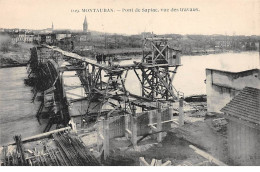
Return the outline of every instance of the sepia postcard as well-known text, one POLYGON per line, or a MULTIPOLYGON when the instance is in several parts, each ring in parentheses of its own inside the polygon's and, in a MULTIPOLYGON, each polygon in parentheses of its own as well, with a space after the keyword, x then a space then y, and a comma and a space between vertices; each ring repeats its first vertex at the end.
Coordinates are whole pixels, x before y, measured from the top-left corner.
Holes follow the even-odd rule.
POLYGON ((256 166, 260 167, 260 0, 97 0, 0 0, 0 166, 167 166, 168 171, 177 166, 256 166))

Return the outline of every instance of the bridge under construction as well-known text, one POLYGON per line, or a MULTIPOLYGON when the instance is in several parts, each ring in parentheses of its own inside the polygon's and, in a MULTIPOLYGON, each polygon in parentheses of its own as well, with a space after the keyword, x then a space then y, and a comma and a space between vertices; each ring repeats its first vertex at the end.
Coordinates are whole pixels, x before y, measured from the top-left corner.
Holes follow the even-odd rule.
POLYGON ((172 82, 179 66, 181 65, 180 58, 180 52, 169 47, 167 38, 146 38, 143 47, 143 56, 141 61, 137 62, 133 61, 132 64, 117 64, 101 63, 90 57, 83 57, 74 53, 61 50, 60 48, 46 45, 42 45, 38 47, 33 48, 30 63, 30 69, 29 80, 34 77, 35 95, 41 90, 44 94, 44 100, 36 116, 39 117, 44 106, 49 108, 49 111, 53 111, 53 116, 59 116, 59 120, 65 124, 69 122, 70 116, 76 115, 88 118, 92 115, 100 116, 104 115, 109 116, 114 116, 117 114, 133 114, 133 106, 140 107, 142 112, 156 109, 156 102, 161 102, 163 103, 179 101, 180 93, 173 87, 172 82), (141 86, 141 96, 130 92, 126 88, 126 79, 130 70, 134 71, 138 79, 137 83, 139 82, 141 86), (77 102, 82 102, 86 103, 84 107, 84 112, 74 114, 69 112, 77 102), (64 81, 70 77, 80 79, 80 84, 76 86, 66 85, 64 81), (69 90, 73 90, 82 88, 80 96, 76 96, 68 96, 78 92, 70 93, 69 90), (96 113, 92 113, 93 105, 99 109, 96 113), (75 75, 69 75, 66 73, 72 73, 75 75))
POLYGON ((65 51, 57 47, 46 45, 37 46, 31 49, 31 59, 28 68, 29 75, 26 82, 34 87, 34 95, 33 100, 38 96, 42 97, 42 102, 39 108, 36 116, 39 121, 47 116, 49 121, 43 132, 48 132, 55 124, 57 128, 71 126, 74 132, 83 131, 94 123, 97 128, 98 136, 97 145, 100 145, 99 151, 104 153, 104 158, 109 157, 109 139, 117 137, 127 136, 130 140, 135 148, 137 145, 137 136, 153 133, 157 135, 157 139, 160 143, 162 139, 161 131, 168 131, 171 127, 173 113, 180 114, 179 125, 183 124, 183 99, 184 95, 176 90, 172 83, 177 72, 178 67, 181 66, 180 51, 170 48, 167 38, 145 38, 143 46, 143 57, 137 61, 132 61, 129 63, 114 63, 110 56, 108 62, 101 62, 92 57, 83 57, 77 54, 65 51), (126 89, 128 74, 132 70, 138 79, 130 84, 140 85, 141 89, 141 94, 132 93, 126 89), (171 106, 173 102, 179 102, 179 108, 175 109, 171 106))
MULTIPOLYGON (((0 148, 2 154, 0 154, 0 165, 29 165, 33 166, 56 165, 82 166, 87 165, 112 165, 114 160, 125 165, 136 163, 147 166, 154 165, 171 165, 172 161, 162 162, 158 153, 176 159, 176 148, 182 156, 186 156, 188 149, 188 155, 194 155, 193 151, 201 156, 195 156, 193 164, 203 164, 208 160, 217 165, 226 165, 193 145, 189 145, 190 141, 184 142, 182 138, 177 138, 172 132, 189 135, 183 126, 184 122, 184 94, 176 90, 172 83, 180 65, 181 67, 180 51, 170 48, 167 38, 145 38, 143 48, 143 56, 139 59, 117 62, 110 56, 107 61, 92 57, 84 57, 72 52, 65 51, 60 48, 43 44, 31 49, 31 58, 28 65, 28 78, 25 83, 32 86, 34 91, 33 101, 37 100, 41 102, 36 116, 40 124, 45 126, 43 133, 23 139, 18 134, 14 138, 14 142, 0 148), (153 158, 151 162, 145 157, 147 152, 153 158), (126 156, 132 157, 135 162, 128 162, 126 156), (138 86, 140 92, 130 90, 138 86)), ((190 110, 185 109, 185 113, 190 110)))

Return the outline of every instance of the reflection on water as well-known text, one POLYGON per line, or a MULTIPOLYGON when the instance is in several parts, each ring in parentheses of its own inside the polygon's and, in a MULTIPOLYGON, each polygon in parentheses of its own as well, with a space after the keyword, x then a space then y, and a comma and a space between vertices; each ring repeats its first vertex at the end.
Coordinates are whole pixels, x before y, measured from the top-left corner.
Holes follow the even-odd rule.
MULTIPOLYGON (((39 102, 31 103, 32 96, 31 87, 25 86, 23 80, 27 77, 26 68, 24 67, 18 67, 14 68, 6 68, 0 69, 0 127, 0 146, 13 140, 12 137, 16 134, 22 134, 23 138, 41 133, 43 130, 44 125, 39 125, 35 116, 36 113, 39 106, 39 102)), ((255 68, 259 68, 259 52, 244 52, 242 53, 233 53, 217 54, 198 56, 182 56, 182 62, 183 66, 179 67, 173 83, 177 90, 184 92, 185 96, 195 94, 206 94, 206 86, 204 82, 205 78, 205 68, 211 68, 223 70, 233 71, 235 72, 255 68)), ((140 83, 133 71, 129 71, 126 83, 126 87, 129 91, 139 95, 141 94, 140 83)), ((120 64, 131 64, 133 60, 127 61, 120 62, 120 64)), ((134 61, 139 61, 135 59, 134 61)))

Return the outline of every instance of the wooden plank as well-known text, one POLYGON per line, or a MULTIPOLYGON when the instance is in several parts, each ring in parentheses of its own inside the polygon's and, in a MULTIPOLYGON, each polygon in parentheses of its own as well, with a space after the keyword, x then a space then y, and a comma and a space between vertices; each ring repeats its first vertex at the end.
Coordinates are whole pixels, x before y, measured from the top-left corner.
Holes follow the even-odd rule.
POLYGON ((157 160, 155 164, 155 166, 161 166, 162 164, 162 160, 157 160))
POLYGON ((151 166, 145 161, 144 157, 141 157, 139 158, 140 166, 151 166))
POLYGON ((151 166, 155 166, 156 160, 154 159, 152 159, 151 164, 151 166))
MULTIPOLYGON (((171 119, 173 120, 162 121, 161 124, 172 122, 175 122, 176 123, 175 119, 171 119)), ((153 126, 158 124, 156 123, 151 123, 153 124, 148 124, 148 126, 153 126)))
POLYGON ((132 132, 128 129, 124 130, 128 133, 129 136, 130 134, 130 138, 132 136, 132 132))
POLYGON ((171 165, 171 161, 169 159, 168 161, 162 164, 161 166, 170 166, 171 165))
POLYGON ((98 135, 99 139, 104 140, 104 136, 101 134, 98 135))
POLYGON ((215 163, 216 165, 223 166, 227 166, 226 164, 215 158, 209 154, 196 147, 192 145, 189 145, 189 147, 193 149, 195 152, 196 153, 202 156, 207 159, 211 162, 215 163))
MULTIPOLYGON (((22 140, 22 142, 26 142, 34 140, 36 140, 46 137, 50 136, 50 135, 55 133, 60 132, 67 130, 71 130, 71 127, 64 127, 66 128, 62 128, 48 132, 33 136, 29 137, 26 138, 22 140)), ((7 145, 13 145, 16 143, 10 143, 7 145)))
POLYGON ((150 126, 152 130, 152 131, 157 132, 157 128, 155 126, 151 125, 150 126))
POLYGON ((44 94, 49 94, 49 93, 54 91, 56 89, 55 86, 53 86, 48 89, 44 91, 44 94))

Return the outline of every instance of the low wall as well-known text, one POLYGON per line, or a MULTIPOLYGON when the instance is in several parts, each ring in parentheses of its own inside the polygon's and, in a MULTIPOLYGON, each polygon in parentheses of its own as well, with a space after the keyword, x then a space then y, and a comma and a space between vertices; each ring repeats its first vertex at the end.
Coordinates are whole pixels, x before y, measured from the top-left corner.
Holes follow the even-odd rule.
MULTIPOLYGON (((110 138, 123 137, 125 136, 125 116, 120 116, 116 117, 111 117, 109 120, 109 130, 110 138)), ((137 136, 141 136, 150 133, 149 121, 149 117, 148 112, 143 112, 145 113, 138 113, 137 116, 137 136)), ((171 117, 169 113, 169 109, 163 109, 161 113, 162 122, 166 121, 171 120, 171 117)), ((171 127, 171 123, 169 122, 165 123, 162 123, 162 130, 169 130, 171 127)), ((153 112, 152 123, 156 123, 157 122, 156 111, 155 109, 153 112)), ((128 127, 129 125, 129 130, 132 130, 131 126, 131 120, 129 120, 128 127)))

